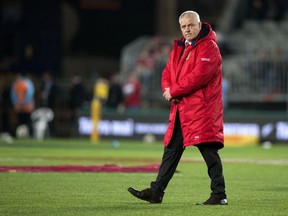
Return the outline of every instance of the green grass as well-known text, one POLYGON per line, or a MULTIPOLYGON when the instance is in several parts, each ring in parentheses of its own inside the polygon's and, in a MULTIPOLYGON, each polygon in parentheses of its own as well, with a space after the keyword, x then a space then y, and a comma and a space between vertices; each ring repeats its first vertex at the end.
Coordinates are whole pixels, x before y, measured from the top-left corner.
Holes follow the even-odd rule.
MULTIPOLYGON (((29 215, 97 215, 101 216, 122 215, 198 215, 228 216, 249 215, 287 215, 288 210, 286 201, 288 197, 288 187, 287 183, 288 171, 288 145, 276 145, 269 149, 264 149, 259 146, 241 147, 226 147, 220 151, 223 161, 229 206, 195 206, 196 202, 204 201, 209 195, 209 181, 205 165, 197 149, 192 147, 187 148, 173 178, 168 187, 162 204, 151 204, 137 200, 126 191, 130 185, 140 189, 148 187, 150 182, 156 178, 156 173, 94 173, 8 172, 0 172, 0 215, 17 215, 22 216, 29 215)), ((132 165, 142 165, 160 163, 163 147, 160 142, 153 144, 144 144, 139 141, 120 141, 120 148, 113 148, 109 140, 102 141, 97 144, 92 144, 87 140, 66 140, 49 140, 41 142, 30 140, 16 141, 12 144, 0 143, 0 166, 15 165, 19 166, 32 165, 88 165, 105 164, 132 165)))

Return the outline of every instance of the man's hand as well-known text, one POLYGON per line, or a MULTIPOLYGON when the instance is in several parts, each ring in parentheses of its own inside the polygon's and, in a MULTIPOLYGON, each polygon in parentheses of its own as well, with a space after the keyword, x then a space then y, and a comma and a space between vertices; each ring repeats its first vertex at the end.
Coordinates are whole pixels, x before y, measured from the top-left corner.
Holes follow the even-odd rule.
POLYGON ((163 94, 163 98, 164 96, 165 100, 170 101, 172 100, 172 97, 170 93, 170 88, 165 88, 165 92, 163 94))

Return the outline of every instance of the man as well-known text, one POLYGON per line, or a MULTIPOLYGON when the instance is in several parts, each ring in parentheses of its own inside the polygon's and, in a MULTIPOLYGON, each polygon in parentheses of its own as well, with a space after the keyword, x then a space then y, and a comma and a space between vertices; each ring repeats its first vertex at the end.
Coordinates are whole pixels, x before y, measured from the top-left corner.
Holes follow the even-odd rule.
MULTIPOLYGON (((54 80, 54 78, 50 71, 45 71, 42 76, 42 80, 40 88, 41 92, 40 96, 41 98, 40 105, 41 107, 50 108, 53 112, 54 113, 55 112, 56 100, 58 93, 58 88, 54 80)), ((53 137, 54 135, 55 137, 55 122, 53 118, 48 124, 48 128, 49 136, 53 137)), ((48 110, 50 109, 45 109, 48 110)))
POLYGON ((54 78, 50 71, 45 71, 43 74, 42 78, 41 87, 40 86, 41 93, 40 98, 41 96, 41 101, 40 103, 41 107, 47 107, 53 110, 55 109, 56 97, 57 99, 58 92, 58 88, 54 80, 54 78))
POLYGON ((105 104, 105 106, 109 109, 111 109, 117 111, 121 111, 123 107, 124 96, 123 94, 122 85, 119 83, 118 78, 116 74, 112 74, 109 80, 109 87, 107 100, 105 104))
POLYGON ((209 24, 201 21, 198 14, 193 11, 186 11, 180 15, 179 20, 180 26, 183 36, 180 40, 176 40, 173 48, 170 54, 170 58, 162 74, 162 89, 164 98, 171 103, 171 106, 168 127, 163 141, 164 147, 164 151, 162 161, 156 181, 152 182, 150 188, 140 191, 130 187, 128 191, 137 198, 153 203, 161 203, 164 195, 164 192, 175 171, 180 160, 183 152, 187 146, 197 146, 206 163, 211 181, 211 194, 208 200, 202 203, 196 204, 209 205, 227 205, 224 176, 222 170, 222 165, 218 150, 224 147, 223 136, 223 115, 222 92, 222 58, 218 47, 216 43, 216 35, 209 24))
POLYGON ((85 87, 83 83, 81 75, 75 74, 71 79, 69 94, 69 103, 70 115, 71 131, 71 135, 73 136, 78 135, 78 119, 80 111, 81 108, 85 100, 85 96, 86 92, 85 87))
POLYGON ((18 123, 17 127, 21 125, 25 125, 28 127, 29 131, 29 135, 31 135, 32 128, 30 116, 34 109, 34 100, 35 88, 33 83, 30 78, 25 74, 27 73, 22 73, 17 76, 17 78, 12 85, 11 91, 10 94, 11 100, 15 110, 18 116, 18 123))
POLYGON ((134 111, 140 108, 141 106, 141 86, 137 76, 135 72, 133 71, 128 74, 128 79, 126 83, 124 84, 123 88, 124 98, 124 102, 126 110, 134 110, 134 111))

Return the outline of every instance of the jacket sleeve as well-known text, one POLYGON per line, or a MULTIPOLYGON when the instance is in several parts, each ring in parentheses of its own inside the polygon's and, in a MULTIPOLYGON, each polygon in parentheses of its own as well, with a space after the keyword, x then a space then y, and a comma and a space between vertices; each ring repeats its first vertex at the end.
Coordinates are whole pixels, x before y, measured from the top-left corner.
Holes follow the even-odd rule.
POLYGON ((165 88, 171 88, 171 70, 172 54, 173 50, 170 55, 170 57, 162 73, 162 77, 161 82, 162 90, 163 94, 165 92, 165 88))
POLYGON ((177 81, 177 83, 170 88, 170 93, 173 98, 178 98, 183 97, 189 95, 206 86, 213 77, 217 67, 221 64, 222 59, 219 50, 217 46, 214 41, 209 41, 202 44, 197 48, 201 51, 197 54, 195 66, 191 72, 186 72, 186 76, 181 79, 177 81))

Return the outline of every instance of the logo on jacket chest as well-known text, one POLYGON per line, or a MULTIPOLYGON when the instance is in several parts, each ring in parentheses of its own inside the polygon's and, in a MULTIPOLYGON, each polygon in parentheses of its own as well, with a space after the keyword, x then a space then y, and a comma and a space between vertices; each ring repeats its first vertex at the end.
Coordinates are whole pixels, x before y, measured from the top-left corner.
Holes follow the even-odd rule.
POLYGON ((207 58, 203 57, 202 56, 201 61, 205 61, 210 62, 210 58, 207 58))

